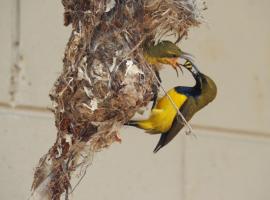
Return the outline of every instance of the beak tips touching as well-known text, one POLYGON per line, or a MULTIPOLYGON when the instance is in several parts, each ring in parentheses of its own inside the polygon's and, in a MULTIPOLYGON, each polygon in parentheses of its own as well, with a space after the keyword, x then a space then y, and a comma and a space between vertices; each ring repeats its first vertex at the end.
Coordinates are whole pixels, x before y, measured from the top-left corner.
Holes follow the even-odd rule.
POLYGON ((182 67, 187 69, 192 68, 193 65, 194 67, 194 62, 193 57, 192 55, 187 53, 183 53, 180 57, 179 55, 179 58, 177 62, 177 68, 178 66, 181 70, 183 74, 183 72, 182 67), (182 65, 181 63, 182 59, 186 60, 185 61, 182 65))
POLYGON ((194 61, 194 56, 193 55, 182 51, 182 53, 179 58, 182 59, 186 60, 185 61, 185 63, 184 64, 180 64, 181 66, 186 68, 191 65, 193 65, 194 61))

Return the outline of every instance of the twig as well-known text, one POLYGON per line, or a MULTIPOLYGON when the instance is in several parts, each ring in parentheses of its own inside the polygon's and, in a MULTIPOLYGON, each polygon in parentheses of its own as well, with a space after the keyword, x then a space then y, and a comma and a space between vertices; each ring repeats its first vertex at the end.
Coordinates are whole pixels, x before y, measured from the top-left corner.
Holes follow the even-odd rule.
POLYGON ((67 186, 65 196, 65 200, 69 200, 69 195, 68 188, 67 186))

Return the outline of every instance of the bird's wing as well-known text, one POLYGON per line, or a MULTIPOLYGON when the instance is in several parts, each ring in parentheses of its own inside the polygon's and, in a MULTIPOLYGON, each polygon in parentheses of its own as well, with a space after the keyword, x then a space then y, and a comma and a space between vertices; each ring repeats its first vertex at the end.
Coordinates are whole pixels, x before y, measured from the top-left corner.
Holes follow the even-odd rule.
MULTIPOLYGON (((180 131, 184 126, 185 125, 182 120, 180 116, 176 116, 174 120, 170 129, 165 133, 161 134, 161 136, 158 143, 155 148, 153 152, 155 153, 159 151, 159 150, 170 142, 180 131)), ((194 107, 194 99, 193 97, 189 97, 185 102, 181 108, 180 111, 187 121, 189 121, 195 112, 194 107)))
POLYGON ((151 117, 158 115, 160 115, 165 111, 163 109, 159 109, 155 108, 151 110, 151 117))

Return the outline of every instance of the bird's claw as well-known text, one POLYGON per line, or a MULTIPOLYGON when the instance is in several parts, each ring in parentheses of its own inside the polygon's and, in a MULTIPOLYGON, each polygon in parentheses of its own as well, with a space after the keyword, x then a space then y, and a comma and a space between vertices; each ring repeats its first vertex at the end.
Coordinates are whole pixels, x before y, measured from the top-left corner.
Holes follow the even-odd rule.
POLYGON ((116 133, 114 137, 115 137, 115 141, 119 143, 123 142, 122 141, 122 139, 119 134, 116 133))
POLYGON ((176 65, 180 70, 183 76, 184 73, 180 63, 177 62, 176 65))
POLYGON ((179 77, 179 73, 178 72, 177 67, 173 67, 176 72, 177 76, 178 77, 179 77))
POLYGON ((183 76, 183 73, 184 75, 182 68, 181 69, 181 64, 177 62, 173 65, 173 67, 177 74, 177 77, 179 77, 178 68, 179 68, 183 76))

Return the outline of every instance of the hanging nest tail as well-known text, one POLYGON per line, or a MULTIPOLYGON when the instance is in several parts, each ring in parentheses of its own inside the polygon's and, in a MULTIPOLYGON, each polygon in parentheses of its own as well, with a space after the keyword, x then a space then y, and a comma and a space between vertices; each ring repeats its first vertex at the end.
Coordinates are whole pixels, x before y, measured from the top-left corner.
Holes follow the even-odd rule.
POLYGON ((32 199, 50 199, 59 200, 64 194, 67 200, 72 188, 70 183, 72 172, 82 177, 91 160, 94 153, 109 146, 118 139, 117 135, 120 128, 142 107, 147 105, 153 96, 153 92, 158 89, 157 80, 150 67, 144 60, 141 45, 146 39, 160 38, 169 31, 175 32, 179 35, 186 35, 190 27, 199 25, 201 17, 198 1, 192 0, 116 0, 115 2, 106 0, 62 0, 65 9, 64 18, 65 25, 72 25, 72 32, 67 45, 63 61, 64 65, 63 70, 54 85, 50 96, 53 103, 53 112, 55 116, 55 124, 58 130, 56 141, 47 154, 42 157, 36 170, 32 187, 33 191, 32 199))

